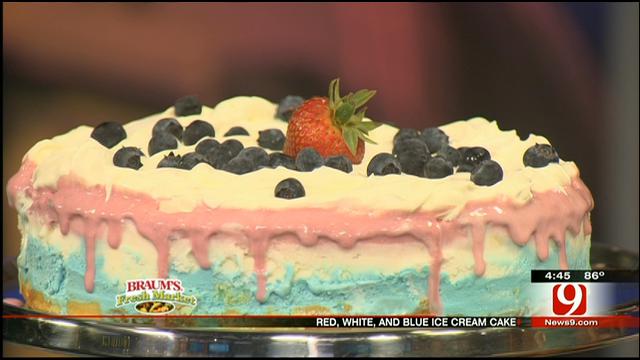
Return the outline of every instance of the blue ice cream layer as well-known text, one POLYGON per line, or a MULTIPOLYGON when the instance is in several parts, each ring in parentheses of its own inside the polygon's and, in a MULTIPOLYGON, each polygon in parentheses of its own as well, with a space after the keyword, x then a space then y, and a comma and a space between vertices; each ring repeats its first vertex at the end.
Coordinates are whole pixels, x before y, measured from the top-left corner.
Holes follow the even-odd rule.
MULTIPOLYGON (((182 272, 172 267, 169 274, 170 278, 180 279, 185 290, 184 295, 192 295, 197 298, 198 304, 191 310, 191 314, 222 314, 227 313, 250 314, 293 314, 319 309, 323 312, 365 314, 404 314, 419 311, 424 312, 428 291, 429 267, 425 265, 422 269, 407 269, 392 275, 369 272, 354 273, 348 269, 337 268, 328 279, 315 277, 295 279, 294 264, 284 264, 286 270, 284 278, 267 283, 267 299, 261 303, 256 298, 257 281, 255 275, 248 276, 241 272, 230 273, 222 271, 218 264, 214 264, 208 269, 199 269, 193 272, 182 272)), ((60 250, 44 244, 37 237, 29 237, 27 245, 18 259, 21 282, 30 284, 34 290, 42 292, 49 301, 60 306, 62 312, 66 313, 68 301, 99 303, 102 313, 110 313, 115 311, 116 296, 125 292, 125 284, 109 276, 109 270, 104 268, 104 258, 96 255, 96 273, 94 290, 91 294, 85 290, 84 279, 86 262, 84 245, 65 260, 60 250)), ((476 316, 510 314, 528 315, 531 297, 528 293, 530 285, 530 269, 543 269, 558 268, 558 251, 552 251, 547 261, 540 262, 533 246, 522 247, 521 255, 516 259, 503 259, 512 263, 507 276, 498 278, 478 277, 471 272, 469 276, 453 281, 443 271, 440 284, 440 292, 445 315, 465 315, 476 316)), ((574 249, 568 242, 567 249, 570 269, 589 269, 589 246, 574 249)), ((119 308, 119 312, 137 313, 132 305, 119 308)))

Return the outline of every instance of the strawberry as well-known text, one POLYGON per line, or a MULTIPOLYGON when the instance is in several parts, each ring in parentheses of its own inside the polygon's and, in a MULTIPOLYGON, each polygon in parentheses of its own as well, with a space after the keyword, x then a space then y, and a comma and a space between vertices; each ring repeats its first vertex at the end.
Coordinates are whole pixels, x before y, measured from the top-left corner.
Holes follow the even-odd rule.
POLYGON ((371 121, 364 121, 365 108, 360 108, 377 93, 371 90, 360 90, 342 97, 339 93, 339 79, 334 79, 330 84, 329 97, 315 97, 306 101, 295 110, 289 121, 283 152, 287 155, 295 158, 300 151, 307 147, 312 147, 325 158, 342 155, 348 158, 355 164, 361 163, 364 155, 365 146, 364 142, 375 143, 366 135, 381 124, 371 121))

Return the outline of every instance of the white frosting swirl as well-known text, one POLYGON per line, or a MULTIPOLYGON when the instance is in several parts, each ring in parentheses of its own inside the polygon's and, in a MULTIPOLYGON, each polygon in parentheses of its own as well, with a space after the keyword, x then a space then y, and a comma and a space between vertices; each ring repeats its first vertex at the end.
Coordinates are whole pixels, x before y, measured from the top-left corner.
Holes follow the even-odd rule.
MULTIPOLYGON (((536 143, 549 144, 547 138, 531 135, 523 142, 514 131, 501 131, 496 124, 480 117, 452 123, 440 127, 449 137, 451 146, 482 146, 490 152, 492 158, 503 167, 504 179, 493 186, 478 186, 471 182, 469 173, 457 173, 442 179, 427 179, 409 175, 366 176, 366 167, 372 157, 380 152, 391 152, 392 140, 398 129, 386 124, 372 131, 369 135, 378 145, 367 144, 363 162, 355 166, 351 175, 325 166, 310 172, 299 172, 280 167, 276 169, 266 168, 241 176, 215 169, 206 164, 199 164, 190 171, 171 168, 156 168, 157 164, 170 149, 141 159, 144 166, 138 171, 114 166, 112 160, 114 153, 123 146, 137 146, 146 153, 153 126, 159 119, 176 116, 172 107, 163 112, 126 124, 127 138, 109 150, 90 137, 92 127, 81 126, 63 135, 38 142, 25 156, 37 164, 34 181, 34 187, 55 187, 60 177, 72 173, 82 178, 87 186, 104 185, 109 192, 113 186, 147 194, 160 201, 161 210, 168 212, 187 212, 203 203, 212 208, 280 209, 305 207, 322 208, 333 207, 345 211, 376 210, 441 211, 445 219, 454 218, 468 201, 489 200, 504 196, 519 205, 531 200, 534 192, 560 190, 579 174, 575 163, 563 161, 540 168, 524 167, 522 160, 525 150, 536 143), (295 177, 305 186, 306 197, 290 200, 276 198, 273 191, 277 183, 288 177, 295 177)), ((215 108, 202 107, 202 114, 175 118, 185 127, 198 118, 214 125, 217 140, 225 141, 223 134, 233 126, 241 126, 249 130, 250 136, 233 136, 247 146, 257 146, 258 131, 275 127, 286 133, 287 123, 274 118, 277 105, 258 97, 236 97, 219 103, 215 108)), ((195 147, 181 145, 173 153, 182 154, 193 151, 195 147)))

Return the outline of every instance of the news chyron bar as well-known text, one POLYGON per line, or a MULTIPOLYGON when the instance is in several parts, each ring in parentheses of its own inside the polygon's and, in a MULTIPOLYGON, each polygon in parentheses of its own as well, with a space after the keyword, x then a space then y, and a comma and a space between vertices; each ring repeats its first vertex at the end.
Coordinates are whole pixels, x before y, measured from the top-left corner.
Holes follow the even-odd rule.
MULTIPOLYGON (((187 318, 191 321, 197 320, 201 326, 228 327, 344 328, 464 328, 593 327, 638 328, 637 304, 639 289, 639 275, 637 270, 531 270, 531 283, 519 293, 519 306, 529 317, 512 316, 465 316, 442 316, 438 314, 382 315, 296 315, 282 316, 260 315, 179 315, 173 313, 177 305, 196 305, 199 300, 184 287, 179 279, 138 279, 128 280, 125 292, 114 296, 116 307, 134 307, 139 315, 73 315, 77 318, 85 317, 187 318)), ((2 318, 29 317, 63 317, 67 315, 13 314, 2 318)), ((448 315, 446 303, 440 313, 448 315)))
MULTIPOLYGON (((359 315, 271 316, 202 316, 212 321, 211 326, 234 327, 248 327, 347 328, 413 328, 420 329, 447 328, 462 329, 485 328, 595 328, 599 327, 616 328, 638 328, 638 311, 625 311, 625 305, 637 303, 638 291, 638 270, 531 270, 531 283, 521 295, 522 307, 527 309, 528 317, 510 316, 490 316, 486 317, 466 316, 439 316, 431 314, 417 315, 359 315)), ((445 303, 443 314, 447 315, 445 303)))
POLYGON ((429 316, 385 316, 341 317, 319 317, 315 319, 317 327, 357 327, 380 328, 392 327, 401 328, 514 328, 541 327, 553 328, 570 327, 601 327, 638 328, 638 312, 624 313, 625 304, 637 302, 639 277, 637 270, 531 270, 531 286, 527 293, 523 294, 523 302, 528 301, 529 313, 536 315, 528 317, 451 317, 429 316))

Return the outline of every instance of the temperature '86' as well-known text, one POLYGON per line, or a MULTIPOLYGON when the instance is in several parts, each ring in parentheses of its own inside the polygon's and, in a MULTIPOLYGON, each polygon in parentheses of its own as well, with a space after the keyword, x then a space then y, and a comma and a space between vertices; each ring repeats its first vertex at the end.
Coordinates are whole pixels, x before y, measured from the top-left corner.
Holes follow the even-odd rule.
POLYGON ((604 271, 588 271, 584 273, 584 279, 587 280, 592 280, 594 281, 599 279, 600 278, 604 277, 605 273, 604 271))

